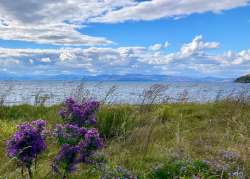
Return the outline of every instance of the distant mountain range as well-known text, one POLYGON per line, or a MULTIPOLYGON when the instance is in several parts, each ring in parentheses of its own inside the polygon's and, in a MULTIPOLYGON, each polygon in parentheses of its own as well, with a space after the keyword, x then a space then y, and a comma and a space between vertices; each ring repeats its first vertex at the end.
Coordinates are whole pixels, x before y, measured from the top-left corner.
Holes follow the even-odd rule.
POLYGON ((11 75, 4 73, 0 73, 0 80, 66 80, 71 81, 75 80, 96 81, 139 81, 144 82, 142 81, 151 82, 218 82, 229 81, 233 81, 234 79, 223 78, 211 77, 200 77, 202 78, 194 77, 175 76, 165 75, 147 75, 137 74, 117 75, 105 75, 91 76, 71 75, 65 75, 45 76, 25 76, 11 75))

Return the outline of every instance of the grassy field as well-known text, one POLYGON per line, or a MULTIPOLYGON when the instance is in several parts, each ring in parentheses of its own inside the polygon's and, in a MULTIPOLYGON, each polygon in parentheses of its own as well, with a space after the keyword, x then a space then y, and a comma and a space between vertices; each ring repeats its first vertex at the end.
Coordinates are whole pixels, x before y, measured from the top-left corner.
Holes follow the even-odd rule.
MULTIPOLYGON (((156 175, 152 175, 153 171, 161 169, 164 171, 171 170, 175 170, 178 162, 190 162, 199 160, 206 161, 213 170, 219 170, 218 174, 210 178, 229 178, 223 174, 227 172, 236 173, 238 179, 241 174, 243 179, 250 175, 250 104, 244 103, 240 101, 231 101, 227 100, 218 102, 203 104, 194 104, 190 103, 178 104, 167 104, 135 106, 131 105, 103 105, 98 113, 98 128, 102 136, 105 140, 105 148, 96 154, 96 160, 106 165, 80 165, 70 178, 99 178, 105 174, 108 178, 109 173, 121 172, 130 173, 141 178, 157 178, 156 175)), ((58 115, 59 106, 46 107, 42 106, 38 106, 20 105, 22 106, 4 107, 0 107, 0 178, 22 178, 21 171, 16 167, 15 162, 6 156, 5 147, 6 140, 16 131, 16 125, 25 121, 30 121, 41 118, 47 120, 51 129, 55 124, 62 122, 58 115)), ((34 178, 58 178, 52 175, 50 165, 59 148, 59 147, 50 135, 47 139, 48 149, 39 158, 36 168, 33 168, 34 174, 34 178)))

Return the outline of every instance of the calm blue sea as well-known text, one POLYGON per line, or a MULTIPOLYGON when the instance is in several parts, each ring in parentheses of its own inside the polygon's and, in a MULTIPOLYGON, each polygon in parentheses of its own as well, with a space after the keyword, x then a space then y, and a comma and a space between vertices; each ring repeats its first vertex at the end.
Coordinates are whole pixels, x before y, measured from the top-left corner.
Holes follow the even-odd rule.
POLYGON ((0 101, 4 101, 4 105, 31 104, 36 103, 38 95, 39 97, 47 96, 46 105, 51 105, 61 103, 66 98, 72 96, 84 96, 87 98, 93 98, 98 100, 102 100, 106 99, 106 102, 113 103, 124 103, 137 104, 142 102, 144 97, 145 91, 148 91, 152 85, 159 84, 163 87, 164 85, 164 91, 161 87, 161 93, 154 102, 169 101, 174 102, 179 100, 184 97, 189 101, 202 103, 215 100, 219 98, 224 98, 230 95, 240 93, 243 91, 250 91, 250 84, 242 84, 230 82, 216 82, 196 83, 187 82, 189 83, 181 82, 175 83, 131 82, 85 82, 79 87, 81 82, 77 81, 0 81, 0 101), (107 96, 107 95, 112 90, 112 94, 107 96))

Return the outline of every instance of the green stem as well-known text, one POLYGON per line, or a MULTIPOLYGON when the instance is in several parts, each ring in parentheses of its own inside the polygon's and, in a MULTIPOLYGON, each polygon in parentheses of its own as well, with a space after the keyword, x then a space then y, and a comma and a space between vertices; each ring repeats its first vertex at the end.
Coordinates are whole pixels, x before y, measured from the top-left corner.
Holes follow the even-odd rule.
POLYGON ((32 172, 30 167, 29 166, 28 171, 30 179, 32 179, 32 172))

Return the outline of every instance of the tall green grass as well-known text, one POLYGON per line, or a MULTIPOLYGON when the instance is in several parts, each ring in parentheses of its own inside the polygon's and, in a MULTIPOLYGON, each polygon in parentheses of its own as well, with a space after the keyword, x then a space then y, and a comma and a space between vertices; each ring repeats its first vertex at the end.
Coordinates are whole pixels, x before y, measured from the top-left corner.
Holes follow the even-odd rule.
MULTIPOLYGON (((142 106, 134 105, 103 105, 98 113, 98 128, 102 136, 105 140, 106 147, 100 152, 108 163, 110 170, 114 170, 115 166, 122 166, 134 174, 144 178, 148 178, 152 175, 155 168, 160 167, 166 168, 175 166, 177 161, 201 161, 206 160, 213 167, 217 168, 226 166, 228 170, 233 172, 239 170, 244 171, 244 176, 250 176, 250 104, 232 100, 226 100, 218 102, 202 104, 187 103, 183 104, 163 104, 142 106), (227 154, 234 154, 238 158, 233 158, 227 157, 227 154)), ((34 120, 40 118, 47 120, 51 129, 54 124, 62 122, 57 114, 60 106, 53 106, 49 107, 22 105, 18 106, 8 107, 4 106, 0 107, 0 177, 15 178, 21 178, 21 172, 15 167, 15 163, 8 158, 5 153, 5 142, 16 130, 15 126, 21 122, 34 120)), ((57 178, 50 173, 50 164, 59 148, 51 136, 47 141, 49 145, 48 150, 40 157, 37 168, 34 174, 34 178, 57 178)), ((76 173, 72 175, 72 178, 99 178, 102 172, 95 166, 82 166, 78 168, 76 173)))

